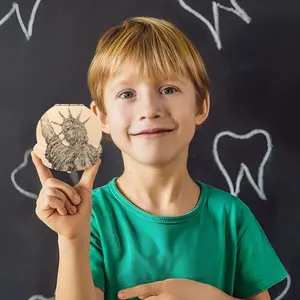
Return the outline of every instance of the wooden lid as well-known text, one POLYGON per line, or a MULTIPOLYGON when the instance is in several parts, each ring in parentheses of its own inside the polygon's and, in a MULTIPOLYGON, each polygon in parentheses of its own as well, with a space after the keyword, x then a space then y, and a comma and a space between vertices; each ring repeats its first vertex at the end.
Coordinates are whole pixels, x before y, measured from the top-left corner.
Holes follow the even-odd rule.
POLYGON ((58 171, 71 172, 84 170, 89 168, 94 165, 102 152, 101 140, 102 134, 100 123, 97 117, 92 111, 82 104, 56 104, 45 113, 41 118, 38 123, 36 131, 37 144, 35 145, 33 150, 36 155, 40 157, 44 165, 51 169, 58 171))

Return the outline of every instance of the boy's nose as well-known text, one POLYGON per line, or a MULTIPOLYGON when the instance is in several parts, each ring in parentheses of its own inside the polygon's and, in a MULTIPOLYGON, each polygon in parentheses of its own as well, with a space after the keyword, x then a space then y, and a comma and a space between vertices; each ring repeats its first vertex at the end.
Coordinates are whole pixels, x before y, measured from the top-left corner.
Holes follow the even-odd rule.
POLYGON ((162 105, 160 99, 155 99, 155 97, 151 97, 149 96, 144 98, 144 101, 141 101, 140 114, 140 119, 153 119, 162 117, 164 115, 162 105))
POLYGON ((152 112, 145 112, 145 113, 141 115, 141 119, 154 119, 159 118, 163 115, 162 114, 158 112, 154 112, 154 111, 152 112))
POLYGON ((154 119, 162 117, 163 115, 162 111, 155 107, 149 107, 149 106, 143 110, 140 115, 140 119, 154 119))

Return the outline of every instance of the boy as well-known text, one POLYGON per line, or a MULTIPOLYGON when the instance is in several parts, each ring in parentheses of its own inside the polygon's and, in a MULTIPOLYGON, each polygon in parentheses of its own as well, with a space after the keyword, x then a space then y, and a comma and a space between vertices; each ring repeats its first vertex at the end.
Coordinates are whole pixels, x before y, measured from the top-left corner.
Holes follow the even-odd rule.
POLYGON ((92 168, 85 171, 79 183, 74 188, 54 178, 50 172, 34 154, 33 159, 43 186, 37 202, 36 212, 40 219, 58 233, 59 265, 56 294, 56 300, 89 300, 138 298, 142 299, 203 300, 249 299, 254 300, 270 300, 268 289, 285 278, 288 275, 249 208, 240 200, 230 194, 190 178, 187 168, 188 149, 196 128, 204 122, 209 112, 209 80, 201 58, 196 48, 181 31, 166 21, 153 18, 139 17, 130 19, 106 32, 99 42, 89 73, 89 86, 93 100, 91 108, 99 118, 103 132, 107 133, 122 153, 124 168, 122 176, 112 179, 106 186, 91 190, 100 162, 92 168))

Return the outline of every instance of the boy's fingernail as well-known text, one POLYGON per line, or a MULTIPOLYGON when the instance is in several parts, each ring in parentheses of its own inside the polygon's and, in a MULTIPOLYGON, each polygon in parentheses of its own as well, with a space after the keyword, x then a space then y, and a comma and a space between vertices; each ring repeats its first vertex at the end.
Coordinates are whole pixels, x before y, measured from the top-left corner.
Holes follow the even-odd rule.
POLYGON ((75 204, 79 204, 81 201, 80 197, 77 195, 75 195, 74 198, 74 202, 75 204))

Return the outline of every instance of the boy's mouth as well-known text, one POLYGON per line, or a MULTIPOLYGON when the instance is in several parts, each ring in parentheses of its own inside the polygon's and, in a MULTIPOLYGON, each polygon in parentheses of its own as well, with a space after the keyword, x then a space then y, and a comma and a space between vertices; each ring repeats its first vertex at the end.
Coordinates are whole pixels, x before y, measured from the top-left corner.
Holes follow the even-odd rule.
POLYGON ((173 128, 150 128, 141 131, 137 133, 131 134, 134 136, 156 136, 165 134, 170 132, 174 130, 173 128))

